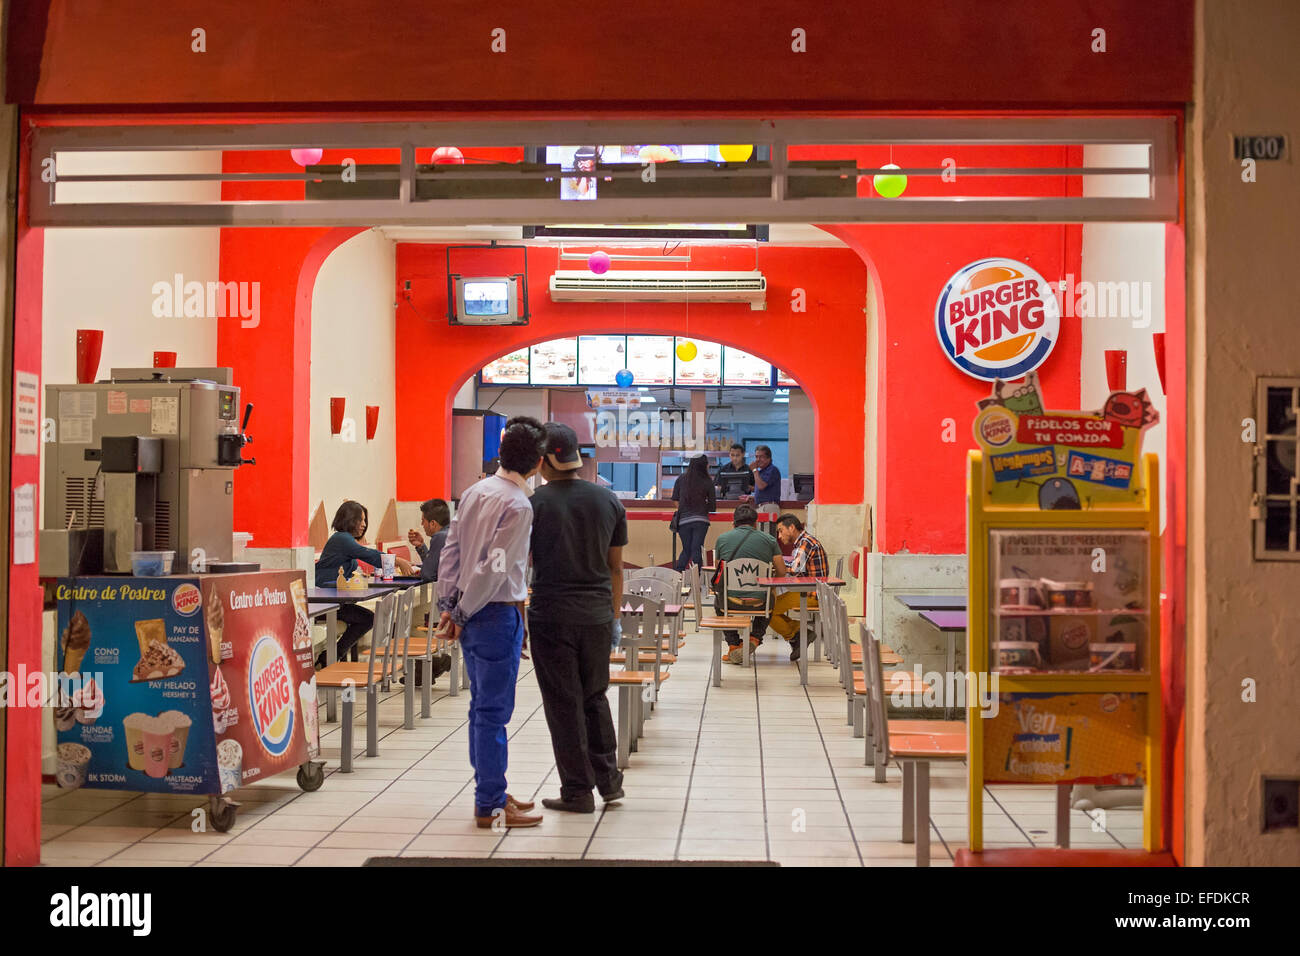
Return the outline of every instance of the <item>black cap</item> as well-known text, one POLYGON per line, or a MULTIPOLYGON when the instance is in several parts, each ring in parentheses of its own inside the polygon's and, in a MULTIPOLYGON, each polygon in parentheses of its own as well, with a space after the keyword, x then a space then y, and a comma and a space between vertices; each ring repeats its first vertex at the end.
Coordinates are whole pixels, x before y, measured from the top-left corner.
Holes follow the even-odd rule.
POLYGON ((569 471, 581 468, 582 462, 576 433, 569 425, 549 421, 545 426, 546 440, 546 458, 552 467, 561 471, 569 471))

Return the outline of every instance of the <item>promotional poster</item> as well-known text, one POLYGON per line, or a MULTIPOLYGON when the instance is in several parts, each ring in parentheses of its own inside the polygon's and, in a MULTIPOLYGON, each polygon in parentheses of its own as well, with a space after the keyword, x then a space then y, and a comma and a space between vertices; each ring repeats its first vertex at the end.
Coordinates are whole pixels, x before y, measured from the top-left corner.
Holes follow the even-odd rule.
POLYGON ((60 672, 80 676, 75 693, 58 703, 54 715, 58 737, 58 782, 60 786, 192 794, 217 794, 295 767, 319 752, 319 735, 304 571, 175 577, 88 577, 61 580, 57 586, 60 672))
POLYGON ((1000 706, 996 716, 980 721, 984 735, 984 783, 1070 783, 1131 786, 1144 782, 1145 739, 1145 695, 1124 693, 1009 693, 1000 695, 1000 706))

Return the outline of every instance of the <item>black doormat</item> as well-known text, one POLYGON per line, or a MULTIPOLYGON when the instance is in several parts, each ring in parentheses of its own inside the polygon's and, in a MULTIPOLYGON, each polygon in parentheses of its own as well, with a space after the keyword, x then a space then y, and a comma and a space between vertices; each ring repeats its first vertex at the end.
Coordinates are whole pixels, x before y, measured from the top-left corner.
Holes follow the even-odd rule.
POLYGON ((604 860, 513 858, 509 857, 495 858, 409 857, 374 857, 366 860, 363 866, 386 867, 579 867, 635 866, 640 867, 781 867, 778 862, 729 860, 707 861, 694 860, 686 861, 629 859, 623 860, 604 860))

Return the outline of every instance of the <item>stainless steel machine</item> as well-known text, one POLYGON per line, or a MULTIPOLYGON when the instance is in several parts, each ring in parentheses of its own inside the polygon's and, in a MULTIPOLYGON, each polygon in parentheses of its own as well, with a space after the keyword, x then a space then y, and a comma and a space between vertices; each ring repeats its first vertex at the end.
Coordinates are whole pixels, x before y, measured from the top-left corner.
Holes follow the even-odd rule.
POLYGON ((233 386, 230 368, 112 369, 108 380, 91 384, 46 385, 45 415, 55 421, 54 441, 45 445, 43 527, 40 544, 40 575, 46 578, 101 572, 131 573, 131 551, 176 550, 174 573, 205 569, 207 563, 232 559, 233 473, 239 466, 256 462, 242 457, 243 446, 252 440, 244 432, 253 406, 247 405, 242 424, 239 417, 240 388, 233 386))

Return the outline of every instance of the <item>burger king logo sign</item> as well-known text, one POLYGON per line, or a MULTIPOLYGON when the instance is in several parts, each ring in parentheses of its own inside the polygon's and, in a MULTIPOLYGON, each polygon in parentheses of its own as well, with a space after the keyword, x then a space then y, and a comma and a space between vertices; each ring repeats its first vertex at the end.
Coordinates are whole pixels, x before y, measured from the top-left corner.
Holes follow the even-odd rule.
POLYGON ((247 686, 251 713, 256 734, 262 746, 273 757, 282 756, 292 744, 295 717, 290 665, 278 641, 269 636, 262 636, 256 643, 250 655, 247 686))
POLYGON ((1059 337, 1060 307, 1047 282, 1034 270, 1021 262, 1004 258, 987 258, 968 264, 950 278, 939 297, 935 315, 937 336, 950 361, 967 375, 984 380, 1017 379, 1042 365, 1059 337))

